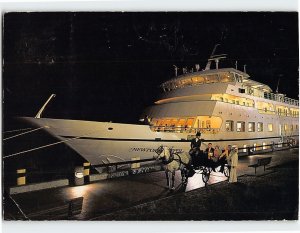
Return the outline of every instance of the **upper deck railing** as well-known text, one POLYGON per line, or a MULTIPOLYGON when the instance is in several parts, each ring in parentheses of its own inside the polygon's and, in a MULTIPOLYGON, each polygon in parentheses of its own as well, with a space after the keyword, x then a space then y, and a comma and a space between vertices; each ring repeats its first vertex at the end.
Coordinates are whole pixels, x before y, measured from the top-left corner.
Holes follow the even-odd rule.
POLYGON ((299 101, 291 98, 285 97, 285 96, 281 94, 269 93, 265 92, 264 94, 264 98, 267 99, 276 101, 292 105, 299 106, 299 101))
POLYGON ((173 126, 150 126, 150 129, 156 132, 169 132, 186 133, 192 133, 197 134, 195 133, 200 132, 206 134, 215 134, 219 132, 221 130, 218 128, 194 128, 182 126, 183 127, 173 126))

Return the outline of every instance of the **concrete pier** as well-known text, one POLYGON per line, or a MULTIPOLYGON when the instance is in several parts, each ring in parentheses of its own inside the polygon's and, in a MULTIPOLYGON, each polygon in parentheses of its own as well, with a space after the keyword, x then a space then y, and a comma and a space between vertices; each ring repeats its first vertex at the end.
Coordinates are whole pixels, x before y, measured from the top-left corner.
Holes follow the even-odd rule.
POLYGON ((164 172, 156 172, 105 180, 81 186, 71 187, 64 187, 10 195, 11 200, 18 204, 25 216, 20 215, 18 209, 7 203, 4 207, 4 219, 52 219, 55 212, 51 213, 43 210, 54 208, 67 200, 83 197, 82 211, 78 214, 64 219, 81 220, 198 220, 247 220, 288 219, 293 220, 298 218, 298 170, 299 152, 298 148, 264 154, 239 158, 238 175, 238 184, 228 184, 227 178, 220 172, 212 172, 207 188, 202 181, 201 174, 196 174, 190 179, 186 188, 180 184, 180 173, 176 173, 176 188, 173 192, 166 189, 166 182, 164 172), (272 156, 272 160, 265 172, 261 166, 257 170, 257 174, 254 173, 254 169, 248 166, 256 161, 260 157, 267 157, 272 156), (48 213, 44 216, 38 216, 34 213, 48 213))

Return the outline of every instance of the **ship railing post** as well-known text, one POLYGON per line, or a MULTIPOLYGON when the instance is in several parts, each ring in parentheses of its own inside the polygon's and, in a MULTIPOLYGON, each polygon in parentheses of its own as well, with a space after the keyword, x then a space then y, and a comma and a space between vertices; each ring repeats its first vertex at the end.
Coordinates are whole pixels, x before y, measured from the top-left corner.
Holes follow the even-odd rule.
POLYGON ((26 185, 26 169, 18 169, 17 171, 16 169, 17 177, 17 186, 26 185))
POLYGON ((90 181, 90 164, 89 162, 85 162, 84 164, 83 162, 84 171, 83 169, 84 180, 85 184, 88 184, 90 181))

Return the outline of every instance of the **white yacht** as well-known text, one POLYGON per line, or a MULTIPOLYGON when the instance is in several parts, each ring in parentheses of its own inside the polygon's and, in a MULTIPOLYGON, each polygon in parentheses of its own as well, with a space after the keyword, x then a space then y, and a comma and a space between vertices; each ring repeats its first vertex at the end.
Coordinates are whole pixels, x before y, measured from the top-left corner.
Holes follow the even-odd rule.
MULTIPOLYGON (((234 144, 244 149, 255 146, 259 149, 266 149, 273 143, 277 144, 292 139, 294 143, 298 144, 299 136, 298 122, 299 114, 299 102, 282 94, 274 93, 268 85, 252 80, 246 72, 240 71, 236 68, 219 68, 219 61, 226 57, 222 55, 216 56, 212 55, 209 59, 205 69, 200 71, 198 64, 190 73, 185 69, 183 75, 177 75, 177 67, 174 79, 164 82, 161 86, 163 93, 155 103, 143 112, 142 117, 149 124, 129 124, 60 119, 40 118, 42 109, 36 117, 23 117, 22 119, 38 127, 43 127, 49 133, 65 143, 93 165, 107 164, 152 158, 155 154, 155 150, 161 145, 172 147, 178 151, 190 151, 190 141, 197 131, 201 132, 206 144, 210 142, 221 147, 234 144), (211 63, 215 63, 215 68, 211 69, 211 63)), ((205 149, 205 145, 201 146, 205 149)))

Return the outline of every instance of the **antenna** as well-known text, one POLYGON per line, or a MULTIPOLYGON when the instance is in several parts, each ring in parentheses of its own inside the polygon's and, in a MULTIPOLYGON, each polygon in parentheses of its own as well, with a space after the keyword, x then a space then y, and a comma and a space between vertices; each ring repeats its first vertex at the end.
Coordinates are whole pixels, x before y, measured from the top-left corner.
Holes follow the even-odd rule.
POLYGON ((245 63, 244 68, 244 73, 246 73, 246 67, 247 65, 245 63))
POLYGON ((235 69, 237 69, 237 67, 238 61, 236 59, 235 64, 235 69))
POLYGON ((276 94, 278 94, 278 90, 280 81, 280 76, 277 83, 276 92, 275 90, 276 94))
POLYGON ((210 56, 210 60, 209 58, 206 66, 205 69, 206 70, 210 70, 211 63, 211 59, 214 55, 215 52, 217 48, 220 44, 216 44, 214 47, 214 48, 210 56))
POLYGON ((175 73, 175 77, 177 77, 178 73, 178 67, 176 65, 172 65, 174 66, 175 73))
POLYGON ((44 110, 49 102, 50 102, 51 99, 56 96, 55 94, 51 94, 51 95, 45 103, 38 112, 35 117, 36 118, 41 118, 41 115, 44 110))

